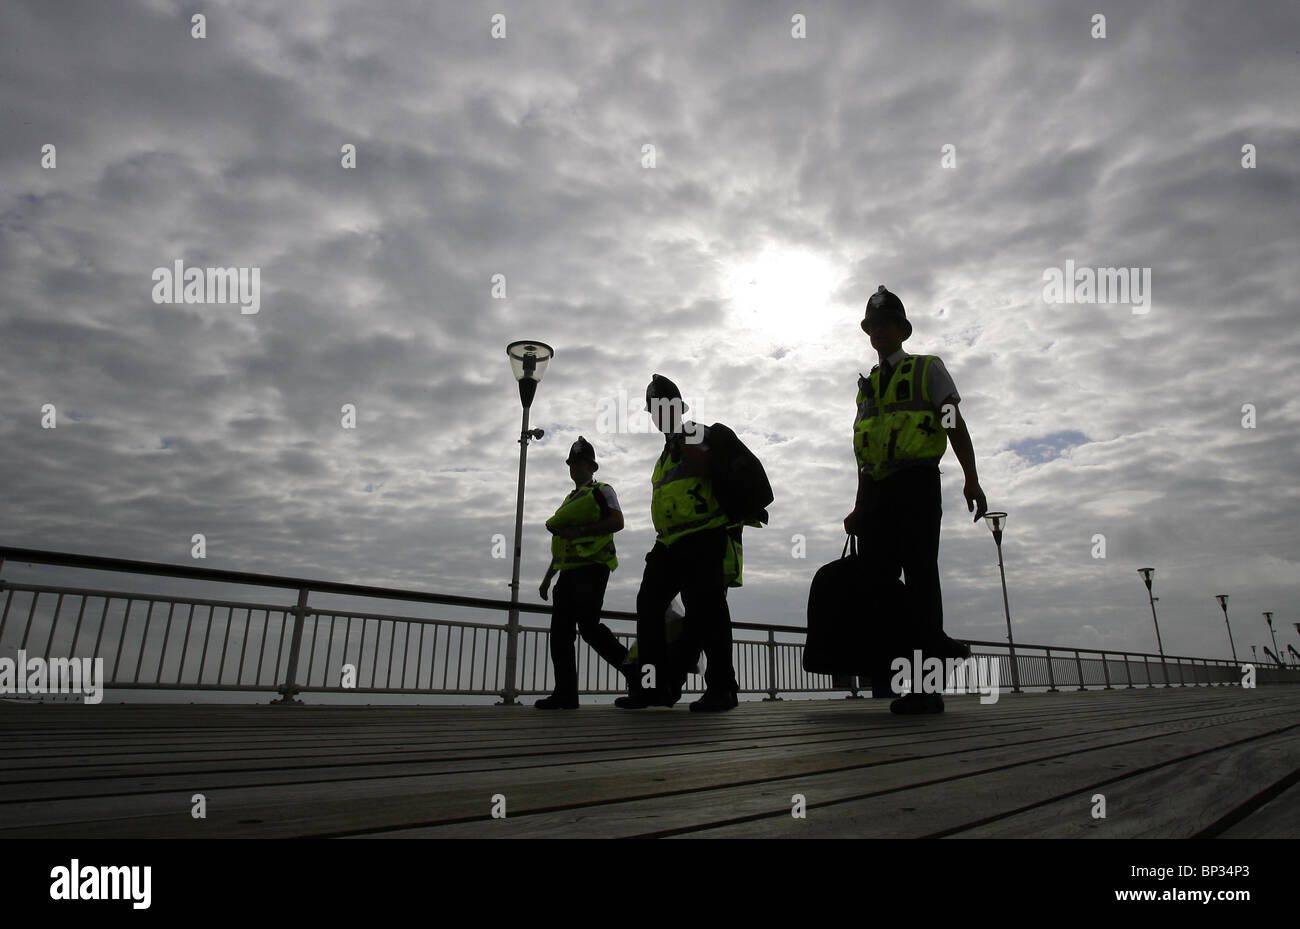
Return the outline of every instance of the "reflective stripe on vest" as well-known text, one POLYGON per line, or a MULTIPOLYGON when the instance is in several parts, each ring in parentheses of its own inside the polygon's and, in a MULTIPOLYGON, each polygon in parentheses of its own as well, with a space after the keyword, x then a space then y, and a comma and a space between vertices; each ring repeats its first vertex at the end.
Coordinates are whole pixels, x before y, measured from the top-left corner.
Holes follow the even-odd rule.
MULTIPOLYGON (((553 534, 551 539, 552 565, 559 571, 591 564, 603 564, 612 571, 618 566, 612 533, 595 536, 585 536, 567 540, 553 534)), ((594 495, 595 490, 608 486, 594 481, 570 493, 557 511, 546 523, 548 530, 590 524, 601 520, 601 508, 594 495)))
POLYGON ((895 371, 882 398, 879 394, 879 369, 874 369, 869 377, 860 378, 854 432, 854 449, 859 467, 875 480, 884 479, 902 468, 940 461, 947 447, 947 434, 934 410, 924 376, 936 356, 906 355, 895 371))
POLYGON ((684 460, 669 458, 669 449, 665 448, 655 466, 652 476, 652 520, 657 533, 657 540, 668 546, 684 535, 726 525, 728 520, 713 492, 711 480, 688 474, 684 460))

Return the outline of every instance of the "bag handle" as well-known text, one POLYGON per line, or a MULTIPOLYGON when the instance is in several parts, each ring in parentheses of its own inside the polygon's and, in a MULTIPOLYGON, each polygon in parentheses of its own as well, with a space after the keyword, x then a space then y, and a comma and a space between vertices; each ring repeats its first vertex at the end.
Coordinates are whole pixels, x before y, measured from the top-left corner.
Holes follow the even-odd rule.
POLYGON ((852 534, 848 534, 841 555, 841 559, 848 557, 850 554, 854 557, 858 557, 857 537, 852 534))

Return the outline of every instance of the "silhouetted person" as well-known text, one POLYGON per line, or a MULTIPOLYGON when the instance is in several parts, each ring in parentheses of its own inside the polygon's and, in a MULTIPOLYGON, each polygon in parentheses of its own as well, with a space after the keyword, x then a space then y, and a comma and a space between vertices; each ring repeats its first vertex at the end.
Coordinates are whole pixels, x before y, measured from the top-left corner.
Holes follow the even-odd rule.
POLYGON ((738 687, 733 669, 731 623, 726 598, 727 582, 723 564, 732 548, 726 529, 729 521, 713 492, 707 428, 681 419, 687 408, 676 385, 665 377, 654 375, 646 393, 646 407, 657 427, 665 434, 665 444, 652 473, 652 519, 658 537, 648 555, 637 602, 638 667, 629 678, 629 695, 614 702, 624 709, 640 709, 649 706, 671 706, 679 700, 686 676, 685 658, 704 650, 706 693, 690 706, 692 711, 727 711, 737 706, 738 687), (685 609, 683 647, 668 652, 664 619, 666 609, 679 592, 685 609), (642 689, 641 675, 648 664, 654 668, 654 687, 642 689))
POLYGON ((575 488, 545 525, 552 534, 552 562, 540 586, 540 595, 545 601, 552 579, 558 571, 550 635, 550 650, 556 681, 554 693, 534 704, 538 709, 571 709, 579 706, 575 645, 577 632, 603 659, 620 669, 629 652, 600 620, 604 595, 610 574, 618 565, 612 534, 624 529, 624 519, 612 486, 595 481, 593 475, 598 468, 593 447, 581 436, 572 445, 567 462, 575 488))
MULTIPOLYGON (((882 285, 869 300, 861 326, 881 360, 866 378, 860 375, 853 443, 858 466, 858 487, 855 508, 844 520, 845 531, 859 536, 859 547, 871 579, 896 579, 902 571, 906 592, 906 622, 899 645, 907 649, 905 657, 912 662, 914 648, 922 651, 922 658, 968 658, 969 647, 948 637, 943 631, 941 591, 937 560, 942 509, 939 468, 949 438, 965 474, 964 497, 977 522, 987 511, 986 499, 978 481, 974 451, 966 424, 958 409, 960 395, 938 356, 905 354, 900 344, 913 333, 901 300, 882 285)), ((942 713, 944 706, 941 694, 910 693, 890 703, 895 713, 942 713)), ((873 690, 879 692, 880 684, 873 676, 873 690)))

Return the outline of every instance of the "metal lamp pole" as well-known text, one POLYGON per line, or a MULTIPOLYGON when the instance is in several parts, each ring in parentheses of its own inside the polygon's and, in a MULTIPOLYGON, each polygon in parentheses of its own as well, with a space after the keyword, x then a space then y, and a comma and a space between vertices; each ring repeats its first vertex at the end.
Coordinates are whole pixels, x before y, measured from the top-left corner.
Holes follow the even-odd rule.
POLYGON ((1273 651, 1276 661, 1280 666, 1282 663, 1277 643, 1272 620, 1273 611, 1265 611, 1261 614, 1266 618, 1274 646, 1273 651))
POLYGON ((511 589, 511 607, 508 620, 505 686, 501 692, 503 705, 515 705, 519 692, 517 686, 517 661, 519 625, 519 584, 527 446, 530 438, 542 439, 544 432, 541 428, 529 430, 530 408, 539 382, 554 352, 549 346, 539 342, 519 341, 506 347, 518 385, 523 410, 520 437, 518 441, 520 445, 511 589))
POLYGON ((1156 632, 1159 651, 1161 656, 1162 668, 1166 687, 1170 686, 1165 656, 1154 605, 1155 599, 1152 593, 1152 579, 1155 569, 1147 567, 1137 570, 1143 579, 1147 589, 1156 632))
POLYGON ((1238 659, 1233 639, 1226 605, 1229 595, 1223 594, 1215 595, 1219 603, 1223 612, 1227 626, 1234 662, 1238 664, 1238 659))
POLYGON ((1013 688, 1013 692, 1020 693, 1017 656, 1015 650, 1009 610, 1009 605, 1001 545, 1007 512, 992 512, 984 516, 992 532, 998 552, 998 562, 1003 596, 1009 646, 1009 654, 1013 688))

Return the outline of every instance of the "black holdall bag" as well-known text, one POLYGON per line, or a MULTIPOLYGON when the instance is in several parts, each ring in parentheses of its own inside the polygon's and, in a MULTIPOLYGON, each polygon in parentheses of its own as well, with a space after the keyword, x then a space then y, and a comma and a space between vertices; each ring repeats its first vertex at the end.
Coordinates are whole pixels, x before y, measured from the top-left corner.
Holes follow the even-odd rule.
POLYGON ((767 506, 772 503, 774 495, 762 464, 729 427, 721 423, 715 423, 707 428, 712 458, 711 479, 715 496, 729 519, 736 524, 762 524, 768 522, 767 506))
POLYGON ((846 540, 841 557, 819 568, 810 586, 807 613, 807 631, 802 666, 809 673, 868 677, 878 684, 888 684, 875 679, 889 673, 889 664, 900 651, 902 638, 899 623, 903 613, 904 587, 901 579, 873 577, 857 550, 857 537, 850 535, 846 540))

